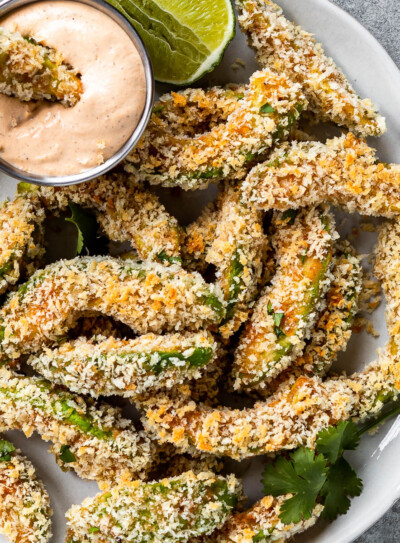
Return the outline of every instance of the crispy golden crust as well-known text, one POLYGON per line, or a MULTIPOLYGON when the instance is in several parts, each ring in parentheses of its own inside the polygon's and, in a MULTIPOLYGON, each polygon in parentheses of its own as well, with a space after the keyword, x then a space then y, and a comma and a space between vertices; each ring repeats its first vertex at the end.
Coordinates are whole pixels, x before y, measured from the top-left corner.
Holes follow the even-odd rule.
POLYGON ((197 219, 187 226, 182 247, 183 264, 185 268, 202 273, 206 271, 209 263, 205 260, 215 238, 215 234, 219 220, 221 208, 221 196, 219 195, 215 200, 206 205, 197 219))
POLYGON ((290 365, 303 351, 305 343, 316 320, 320 306, 324 301, 324 295, 333 279, 329 271, 333 242, 336 236, 333 218, 326 209, 312 209, 303 209, 296 217, 277 213, 273 220, 276 230, 272 243, 276 251, 277 271, 270 285, 256 303, 252 316, 241 336, 235 355, 233 370, 235 388, 240 389, 262 388, 290 365))
POLYGON ((319 431, 339 421, 354 418, 363 420, 378 413, 386 402, 398 396, 400 388, 400 360, 399 355, 400 303, 398 290, 400 263, 400 225, 389 222, 381 228, 375 273, 381 279, 388 305, 388 325, 390 336, 389 343, 379 355, 378 360, 372 363, 362 372, 349 376, 338 376, 323 380, 317 377, 302 376, 294 382, 284 382, 267 401, 258 403, 252 408, 240 411, 226 408, 211 408, 202 404, 198 405, 186 397, 178 395, 172 399, 167 396, 149 399, 143 404, 144 420, 147 430, 157 436, 161 442, 170 442, 183 451, 196 450, 240 459, 255 455, 295 448, 301 445, 312 446, 319 431))
MULTIPOLYGON (((15 450, 9 454, 9 459, 1 458, 0 465, 0 533, 4 535, 13 543, 47 543, 51 537, 51 520, 52 512, 49 497, 41 480, 37 478, 34 467, 28 459, 21 455, 19 450, 15 450)), ((4 442, 0 434, 0 440, 4 442)))
POLYGON ((284 371, 265 388, 257 392, 266 398, 284 382, 294 382, 302 375, 322 375, 326 374, 337 357, 338 353, 345 350, 352 333, 352 326, 354 322, 354 318, 358 310, 363 278, 359 257, 353 247, 347 242, 338 242, 336 246, 332 266, 332 282, 326 295, 326 305, 319 315, 316 323, 310 334, 310 338, 302 355, 298 357, 288 369, 284 371))
POLYGON ((39 44, 33 40, 22 37, 19 33, 6 31, 4 28, 0 28, 0 92, 17 98, 22 101, 41 100, 45 99, 61 101, 65 106, 73 106, 78 102, 83 91, 82 82, 75 72, 63 62, 63 58, 59 52, 39 44))
POLYGON ((240 493, 240 483, 232 474, 225 478, 209 472, 195 473, 189 471, 177 477, 149 483, 126 481, 107 492, 85 500, 81 506, 74 506, 67 512, 68 528, 66 541, 78 543, 100 543, 120 541, 126 543, 174 543, 180 541, 185 542, 194 537, 210 533, 224 524, 237 500, 240 493))
POLYGON ((0 373, 0 431, 20 429, 29 437, 36 430, 44 440, 52 442, 51 451, 62 469, 73 469, 81 478, 111 483, 126 475, 133 477, 143 476, 150 467, 153 461, 154 448, 144 432, 136 432, 132 427, 132 422, 121 417, 119 410, 105 403, 97 404, 80 396, 70 394, 63 389, 54 387, 47 381, 33 377, 26 377, 1 368, 0 373))
POLYGON ((316 43, 313 36, 289 21, 283 16, 281 8, 270 0, 236 0, 239 13, 238 21, 242 29, 249 37, 250 44, 256 50, 257 60, 262 67, 269 67, 281 74, 285 74, 294 81, 301 84, 312 108, 322 120, 328 120, 347 127, 363 136, 379 135, 385 132, 385 120, 376 111, 375 107, 369 99, 361 100, 333 60, 325 55, 321 45, 316 43))
POLYGON ((314 525, 318 519, 323 509, 321 505, 316 506, 310 519, 293 524, 286 525, 279 519, 280 509, 282 505, 292 495, 285 495, 274 498, 270 496, 266 496, 259 501, 248 510, 244 512, 234 513, 228 520, 222 528, 208 536, 191 540, 189 543, 253 543, 258 540, 261 543, 273 542, 278 543, 282 543, 291 539, 296 535, 308 529, 314 525))
POLYGON ((22 272, 32 273, 33 263, 39 259, 43 254, 44 250, 41 242, 41 235, 42 225, 44 218, 44 213, 36 201, 30 201, 22 197, 18 197, 14 200, 9 202, 5 202, 0 210, 0 294, 4 293, 18 281, 22 272))
POLYGON ((75 322, 82 312, 95 311, 108 315, 128 325, 138 334, 186 329, 197 330, 208 324, 218 324, 224 315, 222 295, 217 287, 206 284, 199 274, 190 274, 177 265, 165 266, 150 262, 139 262, 108 257, 79 257, 69 261, 59 261, 38 272, 25 284, 9 297, 7 302, 0 312, 2 341, 0 347, 3 360, 18 358, 21 354, 40 350, 43 346, 59 339, 75 322))
POLYGON ((317 377, 300 377, 294 383, 285 383, 265 402, 260 402, 252 408, 242 410, 223 408, 212 408, 191 401, 186 398, 161 396, 150 399, 143 403, 144 421, 146 430, 162 442, 172 442, 180 451, 189 452, 195 450, 212 454, 228 456, 237 460, 286 449, 292 449, 302 445, 312 447, 319 432, 323 429, 338 422, 353 417, 365 418, 379 412, 383 404, 381 398, 397 396, 398 391, 394 374, 399 371, 390 352, 386 351, 376 363, 370 365, 363 373, 347 378, 331 378, 324 381, 317 377))
POLYGON ((165 130, 190 137, 194 136, 200 131, 204 132, 212 129, 229 117, 236 110, 246 91, 246 85, 235 85, 231 84, 224 88, 216 87, 208 89, 186 89, 163 95, 153 108, 153 121, 165 130))
POLYGON ((46 208, 55 211, 67 209, 69 201, 78 204, 95 212, 97 220, 109 239, 120 242, 130 242, 142 258, 153 258, 168 263, 168 258, 173 257, 180 258, 180 230, 177 220, 168 213, 157 197, 137 182, 134 176, 125 174, 109 174, 86 183, 64 187, 43 187, 35 194, 46 208))
POLYGON ((225 339, 232 335, 248 317, 251 305, 258 293, 258 289, 263 268, 263 261, 264 249, 267 241, 263 231, 262 214, 254 209, 239 201, 239 188, 226 184, 219 199, 220 212, 213 240, 206 254, 206 262, 215 266, 216 270, 216 281, 223 292, 227 307, 226 316, 219 331, 225 339))
POLYGON ((400 166, 395 164, 386 164, 377 162, 374 149, 370 148, 364 140, 358 139, 352 134, 328 140, 326 144, 318 142, 294 142, 282 145, 273 152, 267 162, 253 168, 243 184, 242 195, 243 201, 252 203, 259 209, 278 209, 283 210, 296 209, 305 205, 314 205, 325 202, 344 207, 351 212, 357 211, 362 214, 392 218, 400 213, 400 166))
POLYGON ((117 395, 133 399, 139 395, 156 390, 169 389, 184 382, 201 377, 203 371, 216 357, 217 345, 209 332, 204 332, 159 335, 147 334, 132 340, 117 340, 111 337, 98 336, 88 339, 81 337, 71 342, 67 341, 57 348, 46 348, 42 353, 29 357, 28 362, 36 371, 52 382, 66 387, 76 393, 88 394, 93 397, 117 395))
MULTIPOLYGON (((300 85, 294 84, 284 76, 279 76, 267 70, 253 74, 245 94, 233 112, 227 116, 226 121, 211 127, 209 131, 191 136, 180 134, 169 128, 168 123, 162 123, 156 114, 154 114, 141 140, 127 160, 126 169, 137 173, 140 179, 166 186, 179 186, 186 190, 204 188, 211 182, 216 182, 224 178, 237 178, 244 175, 255 160, 260 160, 276 141, 285 139, 307 103, 301 91, 300 85)), ((227 100, 223 100, 223 108, 227 100)))

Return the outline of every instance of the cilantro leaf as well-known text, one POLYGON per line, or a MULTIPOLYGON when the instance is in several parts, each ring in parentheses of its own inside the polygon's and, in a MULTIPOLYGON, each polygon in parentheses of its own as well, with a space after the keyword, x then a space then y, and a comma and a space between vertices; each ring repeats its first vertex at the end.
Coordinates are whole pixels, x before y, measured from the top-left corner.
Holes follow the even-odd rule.
POLYGON ((317 439, 316 446, 317 451, 325 456, 325 457, 332 465, 342 456, 345 450, 354 450, 357 448, 360 439, 357 426, 351 421, 340 421, 337 426, 330 427, 319 432, 317 439))
POLYGON ((304 251, 300 258, 301 258, 302 265, 303 264, 304 264, 306 260, 307 255, 309 250, 309 246, 307 246, 304 251))
POLYGON ((275 312, 270 301, 268 301, 267 308, 267 310, 268 314, 273 316, 274 325, 274 332, 278 339, 282 336, 285 336, 285 333, 281 330, 280 326, 283 318, 284 318, 285 314, 284 312, 275 312))
POLYGON ((278 458, 274 464, 266 466, 263 476, 264 491, 266 495, 278 496, 290 493, 295 495, 287 500, 286 500, 281 508, 280 519, 286 524, 295 523, 311 517, 316 501, 318 495, 326 480, 328 471, 326 459, 321 455, 316 455, 314 451, 307 448, 301 447, 290 454, 290 459, 286 459, 282 457, 278 458))
POLYGON ((60 449, 60 459, 65 463, 67 463, 76 462, 76 458, 74 454, 71 451, 69 446, 65 445, 63 445, 60 449))
POLYGON ((102 236, 98 236, 98 232, 99 226, 95 217, 91 214, 87 212, 78 205, 70 202, 69 207, 71 211, 71 217, 64 219, 69 222, 70 222, 76 226, 78 234, 76 252, 77 255, 81 254, 84 248, 86 248, 90 254, 104 254, 107 252, 106 247, 108 240, 102 236))
POLYGON ((164 249, 158 254, 157 255, 157 259, 162 263, 167 262, 171 264, 176 264, 174 263, 182 264, 182 258, 178 256, 168 256, 165 250, 164 249))
POLYGON ((285 314, 284 312, 275 312, 273 318, 275 326, 279 328, 282 320, 285 314))
POLYGON ((298 214, 298 210, 294 209, 289 209, 282 214, 282 220, 284 221, 286 220, 289 225, 293 225, 298 214))
POLYGON ((270 537, 274 530, 274 528, 269 528, 267 534, 264 530, 260 530, 257 534, 254 535, 252 539, 252 543, 265 543, 268 539, 269 541, 270 537))
POLYGON ((340 458, 329 470, 329 474, 325 483, 321 490, 321 495, 325 496, 324 505, 324 509, 322 513, 322 517, 330 521, 334 520, 338 515, 346 513, 350 506, 350 501, 349 497, 359 496, 362 490, 363 485, 361 479, 358 478, 354 470, 344 458, 340 458))
POLYGON ((0 462, 7 462, 11 460, 11 454, 9 454, 16 450, 15 449, 14 445, 8 441, 4 440, 0 440, 0 462))
POLYGON ((275 109, 267 102, 260 107, 260 112, 261 114, 265 114, 274 113, 275 111, 275 109))

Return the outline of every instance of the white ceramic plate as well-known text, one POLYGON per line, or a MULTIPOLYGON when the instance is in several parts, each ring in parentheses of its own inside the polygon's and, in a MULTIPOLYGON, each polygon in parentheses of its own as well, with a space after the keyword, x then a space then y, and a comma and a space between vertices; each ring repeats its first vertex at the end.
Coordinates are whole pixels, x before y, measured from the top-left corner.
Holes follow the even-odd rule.
MULTIPOLYGON (((399 104, 400 74, 395 65, 375 39, 350 16, 326 0, 281 0, 281 4, 289 17, 295 20, 306 29, 315 33, 327 51, 343 69, 360 94, 372 98, 387 119, 388 134, 374 142, 382 160, 400 162, 400 129, 399 104)), ((398 450, 400 446, 400 419, 387 423, 374 437, 365 436, 358 450, 349 456, 350 461, 364 481, 364 490, 361 496, 353 500, 349 513, 329 525, 320 524, 296 540, 311 543, 349 543, 379 519, 400 495, 400 469, 398 465, 398 450)), ((54 511, 52 543, 63 543, 65 526, 64 513, 72 503, 80 503, 84 497, 97 493, 97 484, 80 481, 74 474, 62 472, 56 465, 52 456, 47 451, 48 446, 35 436, 28 440, 18 432, 9 432, 11 438, 34 463, 50 494, 54 511)), ((204 84, 248 81, 248 77, 256 68, 253 53, 247 46, 244 38, 238 29, 237 36, 228 49, 222 65, 205 79, 204 84), (245 68, 232 69, 232 65, 238 57, 245 62, 245 68)), ((350 371, 360 368, 375 358, 377 347, 383 345, 386 339, 384 319, 384 308, 380 307, 373 316, 375 328, 382 333, 378 340, 364 333, 353 337, 346 353, 340 357, 337 367, 346 368, 350 371)), ((181 195, 177 206, 167 191, 160 191, 163 200, 176 214, 182 222, 187 223, 199 213, 203 204, 215 193, 215 189, 195 194, 181 195)), ((261 496, 260 478, 262 459, 256 459, 250 462, 232 463, 232 468, 243 477, 250 504, 261 496)), ((362 233, 355 242, 362 253, 371 252, 377 235, 362 233)), ((360 222, 360 218, 343 214, 338 217, 342 234, 346 235, 360 222)), ((0 197, 12 196, 16 185, 13 181, 0 176, 0 197)), ((160 86, 159 93, 168 90, 160 86)), ((0 543, 7 541, 0 535, 0 543)))

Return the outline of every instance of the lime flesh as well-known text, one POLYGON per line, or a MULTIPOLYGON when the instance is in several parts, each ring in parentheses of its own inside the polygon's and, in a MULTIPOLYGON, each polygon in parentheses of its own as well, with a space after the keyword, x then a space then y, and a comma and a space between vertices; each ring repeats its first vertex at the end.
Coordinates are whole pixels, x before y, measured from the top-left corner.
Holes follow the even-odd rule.
POLYGON ((235 25, 235 18, 232 5, 230 0, 106 0, 122 13, 134 26, 140 35, 151 58, 156 80, 179 85, 188 84, 198 79, 219 63, 224 51, 230 40, 234 37, 235 25))

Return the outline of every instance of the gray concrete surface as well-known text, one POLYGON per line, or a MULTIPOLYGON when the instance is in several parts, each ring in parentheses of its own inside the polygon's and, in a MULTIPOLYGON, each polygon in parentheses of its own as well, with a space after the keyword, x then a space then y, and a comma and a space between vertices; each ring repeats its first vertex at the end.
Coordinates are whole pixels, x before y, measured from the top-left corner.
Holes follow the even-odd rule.
MULTIPOLYGON (((400 0, 330 0, 351 14, 358 20, 376 37, 389 53, 400 68, 400 0)), ((394 505, 392 509, 362 536, 357 539, 355 543, 400 543, 400 501, 394 505)), ((399 104, 400 102, 400 88, 399 90, 399 104)))

